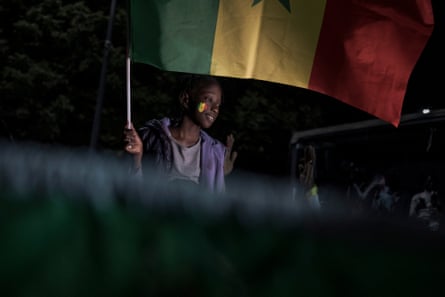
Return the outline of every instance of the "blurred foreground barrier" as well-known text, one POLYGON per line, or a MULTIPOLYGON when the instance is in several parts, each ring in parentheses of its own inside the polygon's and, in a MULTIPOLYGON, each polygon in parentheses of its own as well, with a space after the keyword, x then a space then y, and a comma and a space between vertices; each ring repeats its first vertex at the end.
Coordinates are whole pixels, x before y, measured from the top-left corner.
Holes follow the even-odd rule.
POLYGON ((267 202, 254 191, 255 199, 240 190, 229 197, 211 197, 206 193, 196 193, 159 187, 147 181, 136 183, 129 179, 124 165, 107 158, 89 159, 88 155, 47 148, 40 151, 34 147, 23 149, 3 145, 1 150, 0 165, 0 296, 274 296, 443 296, 444 238, 441 232, 426 232, 407 223, 345 216, 338 213, 312 213, 300 211, 284 199, 267 202), (10 164, 16 164, 15 171, 10 168, 10 164))

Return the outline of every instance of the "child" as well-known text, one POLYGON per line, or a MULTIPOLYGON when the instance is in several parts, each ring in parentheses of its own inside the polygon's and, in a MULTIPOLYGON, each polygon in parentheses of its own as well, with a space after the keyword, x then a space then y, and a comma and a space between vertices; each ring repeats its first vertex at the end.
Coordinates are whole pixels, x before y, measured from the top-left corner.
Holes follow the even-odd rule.
POLYGON ((137 131, 133 127, 132 123, 128 123, 124 133, 126 143, 125 150, 133 156, 133 168, 138 174, 142 173, 142 160, 149 159, 154 167, 165 177, 168 182, 186 183, 201 186, 215 193, 221 193, 225 191, 225 175, 230 173, 237 156, 236 152, 231 152, 234 140, 233 135, 227 136, 227 147, 202 130, 211 127, 217 118, 219 113, 223 95, 221 86, 216 78, 210 76, 188 75, 185 79, 179 95, 179 101, 182 113, 179 119, 164 118, 160 120, 154 119, 147 122, 137 131))

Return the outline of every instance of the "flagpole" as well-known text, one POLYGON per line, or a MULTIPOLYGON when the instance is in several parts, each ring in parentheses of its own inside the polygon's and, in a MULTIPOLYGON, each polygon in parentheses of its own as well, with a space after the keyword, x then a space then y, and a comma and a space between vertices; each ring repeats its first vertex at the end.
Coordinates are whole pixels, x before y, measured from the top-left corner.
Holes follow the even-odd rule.
POLYGON ((127 93, 126 91, 127 111, 127 124, 130 125, 131 121, 131 74, 131 59, 129 53, 129 49, 127 49, 126 68, 126 87, 127 93))
POLYGON ((93 122, 92 132, 90 142, 90 151, 92 152, 96 150, 100 128, 101 115, 103 103, 104 92, 105 86, 105 82, 108 60, 109 52, 112 45, 111 41, 113 21, 115 13, 116 4, 116 0, 112 0, 111 4, 107 30, 106 37, 104 45, 104 52, 101 71, 99 86, 94 119, 93 122))
POLYGON ((130 46, 131 41, 130 36, 130 20, 129 22, 130 16, 130 0, 127 0, 127 33, 127 47, 126 68, 126 92, 127 114, 127 122, 128 128, 130 128, 131 118, 131 67, 130 46))

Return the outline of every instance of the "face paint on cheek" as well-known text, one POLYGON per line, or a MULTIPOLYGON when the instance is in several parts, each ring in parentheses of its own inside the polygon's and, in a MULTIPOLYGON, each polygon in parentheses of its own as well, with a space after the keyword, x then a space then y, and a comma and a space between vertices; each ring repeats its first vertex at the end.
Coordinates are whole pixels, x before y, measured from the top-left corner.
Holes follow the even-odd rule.
POLYGON ((208 105, 204 102, 200 102, 198 105, 197 109, 199 112, 203 112, 207 110, 208 109, 208 105))

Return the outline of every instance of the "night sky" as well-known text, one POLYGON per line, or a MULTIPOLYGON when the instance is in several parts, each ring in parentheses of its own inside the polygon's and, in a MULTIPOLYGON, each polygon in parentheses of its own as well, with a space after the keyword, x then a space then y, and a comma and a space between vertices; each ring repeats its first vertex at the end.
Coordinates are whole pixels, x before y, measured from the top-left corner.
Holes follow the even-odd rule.
POLYGON ((417 111, 424 106, 428 106, 434 109, 445 108, 445 102, 443 94, 444 81, 443 77, 445 61, 444 30, 445 9, 443 0, 432 0, 435 22, 435 26, 432 35, 413 72, 411 77, 405 99, 403 112, 413 112, 417 111))

